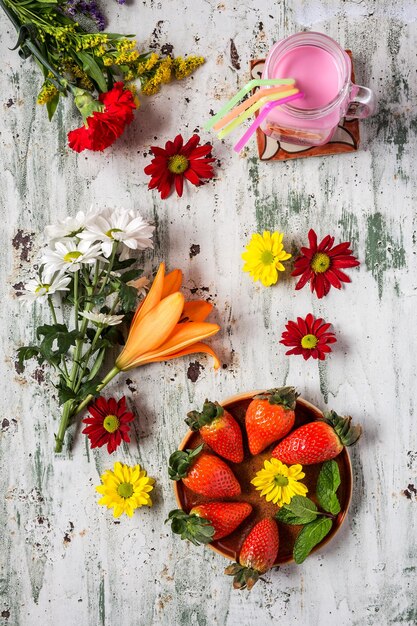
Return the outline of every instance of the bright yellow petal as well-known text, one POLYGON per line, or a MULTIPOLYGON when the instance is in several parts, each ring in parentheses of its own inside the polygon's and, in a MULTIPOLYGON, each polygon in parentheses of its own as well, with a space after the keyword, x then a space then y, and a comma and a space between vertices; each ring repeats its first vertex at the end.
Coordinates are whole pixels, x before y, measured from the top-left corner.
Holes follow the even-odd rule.
POLYGON ((180 318, 184 305, 184 297, 181 293, 177 292, 160 301, 141 321, 135 328, 130 330, 128 338, 124 348, 116 361, 116 366, 123 371, 135 366, 135 364, 141 356, 148 352, 154 351, 162 345, 170 336, 174 330, 180 318))

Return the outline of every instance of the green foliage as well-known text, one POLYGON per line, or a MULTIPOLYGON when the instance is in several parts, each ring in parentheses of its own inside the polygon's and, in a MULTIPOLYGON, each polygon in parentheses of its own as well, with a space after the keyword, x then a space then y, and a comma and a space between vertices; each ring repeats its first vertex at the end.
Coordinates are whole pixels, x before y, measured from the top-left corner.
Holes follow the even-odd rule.
POLYGON ((297 537, 294 546, 293 555, 296 563, 301 564, 307 557, 315 546, 320 543, 325 536, 330 532, 332 525, 332 520, 326 517, 322 517, 305 525, 297 537))
POLYGON ((166 522, 170 521, 172 532, 181 536, 181 539, 187 539, 195 545, 206 544, 211 542, 215 533, 215 530, 210 521, 195 514, 188 514, 184 511, 180 509, 170 511, 166 522))
POLYGON ((119 284, 119 290, 118 290, 120 302, 122 306, 122 309, 124 313, 128 312, 134 309, 136 305, 137 299, 137 290, 132 286, 130 286, 121 281, 119 284))
POLYGON ((278 521, 288 524, 295 525, 303 525, 315 520, 319 514, 315 503, 307 497, 297 495, 292 498, 290 503, 283 506, 275 516, 278 521))
POLYGON ((316 491, 317 500, 324 511, 320 511, 312 500, 306 497, 297 495, 292 498, 290 503, 285 505, 278 511, 275 517, 279 522, 292 525, 304 525, 296 539, 293 551, 293 556, 296 563, 302 563, 311 551, 331 530, 335 516, 339 513, 341 509, 337 494, 341 481, 338 465, 336 461, 332 460, 323 463, 317 480, 316 491))
POLYGON ((69 331, 68 327, 64 324, 55 324, 51 325, 42 325, 37 328, 37 337, 39 341, 42 338, 39 348, 41 353, 48 362, 52 363, 56 362, 56 358, 67 353, 70 347, 75 345, 76 340, 79 336, 79 332, 75 330, 69 331), (57 346, 55 350, 53 348, 54 344, 57 346))
POLYGON ((323 464, 318 478, 316 490, 318 502, 324 510, 334 515, 337 515, 341 509, 336 493, 341 482, 339 470, 337 462, 332 460, 323 464))
POLYGON ((20 370, 24 369, 25 360, 29 360, 35 357, 38 357, 39 364, 42 364, 43 360, 44 360, 42 356, 38 347, 34 346, 23 346, 17 350, 18 358, 18 363, 20 370))
POLYGON ((171 480, 175 480, 177 481, 187 476, 188 471, 198 455, 199 455, 203 448, 203 444, 194 449, 188 449, 184 451, 178 450, 176 451, 170 456, 169 463, 168 473, 171 480))

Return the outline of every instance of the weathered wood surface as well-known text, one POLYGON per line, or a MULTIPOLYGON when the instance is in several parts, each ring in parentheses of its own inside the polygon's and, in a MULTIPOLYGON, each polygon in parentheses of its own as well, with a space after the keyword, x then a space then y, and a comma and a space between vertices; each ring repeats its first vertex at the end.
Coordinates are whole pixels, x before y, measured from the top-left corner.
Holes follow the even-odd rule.
POLYGON ((417 448, 415 420, 417 335, 416 330, 416 108, 417 3, 389 0, 352 2, 312 1, 213 2, 133 2, 122 8, 108 0, 112 30, 137 33, 146 45, 172 44, 176 53, 194 51, 207 56, 207 64, 185 83, 170 86, 143 104, 127 136, 103 155, 75 155, 66 148, 66 131, 79 121, 68 106, 61 107, 52 125, 35 102, 40 74, 9 50, 16 38, 1 15, 1 235, 2 360, 1 467, 0 624, 18 626, 43 626, 257 625, 278 624, 364 626, 417 624, 416 568, 417 564, 417 448), (59 412, 47 371, 32 366, 23 375, 15 369, 15 348, 33 339, 35 327, 48 316, 45 310, 23 313, 16 294, 36 256, 45 224, 90 205, 136 207, 157 224, 155 252, 145 262, 150 273, 161 259, 184 270, 187 290, 215 301, 223 332, 214 340, 225 366, 215 375, 207 359, 191 359, 146 367, 120 379, 110 390, 126 394, 140 417, 135 442, 116 455, 121 461, 142 463, 157 481, 153 506, 117 523, 96 501, 94 486, 111 462, 105 451, 91 453, 80 435, 72 452, 54 457, 51 443, 59 412), (304 396, 319 405, 346 411, 365 424, 365 437, 352 453, 355 477, 353 501, 347 522, 333 543, 298 567, 290 564, 271 574, 248 595, 231 591, 230 579, 223 578, 223 558, 172 537, 163 521, 175 502, 166 470, 168 456, 184 434, 183 414, 209 396, 223 398, 238 391, 284 383, 296 384, 304 396), (250 57, 263 56, 274 41, 304 28, 323 31, 354 51, 358 82, 375 88, 379 99, 379 114, 362 124, 362 148, 357 154, 279 163, 258 163, 254 142, 240 158, 231 151, 231 141, 214 144, 220 163, 216 182, 163 202, 148 190, 143 168, 149 161, 149 144, 160 144, 178 132, 189 135, 245 80, 250 57), (241 271, 240 253, 247 238, 255 229, 277 228, 298 245, 311 227, 351 240, 362 263, 348 288, 319 301, 306 290, 296 294, 290 279, 269 290, 256 286, 241 271), (285 320, 311 310, 333 322, 339 339, 334 355, 323 365, 286 357, 278 342, 285 320))

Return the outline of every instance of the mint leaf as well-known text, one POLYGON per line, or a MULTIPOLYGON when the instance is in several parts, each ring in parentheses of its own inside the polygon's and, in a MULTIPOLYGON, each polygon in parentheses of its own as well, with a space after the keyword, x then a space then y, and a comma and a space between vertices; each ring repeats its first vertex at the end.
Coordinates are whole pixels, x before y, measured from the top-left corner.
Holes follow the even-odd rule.
POLYGON ((301 564, 306 558, 314 547, 321 542, 324 537, 328 534, 332 526, 332 520, 326 517, 322 517, 305 525, 297 537, 294 545, 293 554, 294 559, 297 564, 301 564))
POLYGON ((288 524, 297 525, 306 524, 316 519, 316 518, 319 513, 314 502, 306 497, 297 495, 292 498, 290 503, 281 508, 275 516, 278 521, 288 524))
POLYGON ((317 499, 324 510, 337 516, 341 509, 336 493, 341 482, 339 470, 337 462, 333 460, 324 463, 320 471, 316 488, 317 499))

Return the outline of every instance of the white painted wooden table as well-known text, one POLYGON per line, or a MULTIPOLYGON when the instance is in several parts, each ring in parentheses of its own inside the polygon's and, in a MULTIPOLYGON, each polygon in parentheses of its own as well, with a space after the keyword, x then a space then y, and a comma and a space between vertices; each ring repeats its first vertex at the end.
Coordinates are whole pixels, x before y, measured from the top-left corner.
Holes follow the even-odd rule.
POLYGON ((213 626, 315 625, 368 626, 417 624, 417 529, 416 352, 417 261, 416 256, 416 96, 417 4, 414 0, 306 1, 193 0, 182 9, 176 0, 131 2, 123 8, 108 0, 112 30, 137 33, 145 44, 173 44, 175 53, 194 52, 205 55, 208 63, 190 80, 166 87, 160 95, 144 101, 127 136, 102 155, 70 153, 66 146, 66 131, 79 121, 68 106, 61 107, 52 125, 34 99, 41 79, 29 60, 23 66, 17 54, 8 50, 15 42, 6 19, 1 15, 0 125, 1 159, 0 205, 1 209, 2 392, 1 433, 0 624, 19 626, 213 626), (15 368, 15 348, 34 339, 34 329, 48 314, 42 309, 23 316, 16 293, 37 253, 44 225, 91 205, 136 208, 157 224, 155 255, 147 257, 146 268, 150 273, 162 259, 186 272, 186 290, 216 302, 218 320, 224 329, 214 340, 225 367, 215 375, 208 360, 192 358, 144 368, 120 379, 110 390, 117 394, 125 393, 140 417, 135 442, 116 456, 124 462, 141 462, 157 481, 153 506, 119 522, 97 504, 94 486, 111 462, 105 450, 92 454, 80 435, 72 452, 55 457, 51 446, 59 412, 47 372, 33 366, 20 375, 15 368), (213 552, 179 541, 162 522, 175 502, 166 469, 168 456, 185 432, 184 413, 208 397, 223 398, 241 390, 292 383, 313 403, 351 414, 365 426, 365 436, 352 453, 355 476, 353 501, 347 521, 334 541, 299 567, 290 564, 270 574, 248 594, 231 591, 231 580, 223 576, 224 560, 213 552), (149 161, 149 146, 173 138, 178 131, 188 136, 246 80, 249 58, 263 56, 274 41, 304 28, 325 32, 354 51, 358 82, 375 88, 379 99, 379 114, 362 124, 362 147, 358 154, 260 164, 253 143, 241 158, 231 151, 231 141, 214 144, 221 163, 215 182, 163 202, 148 190, 143 168, 149 161), (255 286, 241 270, 240 252, 251 232, 265 228, 284 230, 288 241, 302 242, 310 226, 352 241, 362 267, 350 272, 353 284, 319 302, 306 289, 296 295, 292 279, 270 289, 255 286), (322 365, 286 355, 278 342, 286 319, 311 311, 333 322, 339 340, 334 354, 322 365), (229 51, 233 39, 242 68, 233 69, 229 51), (189 253, 198 244, 200 254, 189 253))

